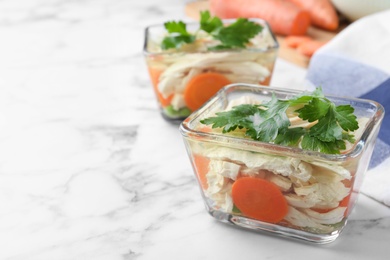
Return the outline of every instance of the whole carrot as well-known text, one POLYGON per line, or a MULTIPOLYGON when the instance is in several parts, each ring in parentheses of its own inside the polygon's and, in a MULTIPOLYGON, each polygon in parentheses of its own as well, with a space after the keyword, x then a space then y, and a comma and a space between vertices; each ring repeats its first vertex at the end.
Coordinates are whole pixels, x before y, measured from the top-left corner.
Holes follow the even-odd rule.
POLYGON ((305 35, 306 36, 289 36, 285 37, 284 41, 285 45, 291 48, 296 48, 301 44, 304 42, 313 40, 313 38, 305 35))
POLYGON ((296 48, 298 52, 306 56, 310 57, 320 48, 327 43, 326 41, 322 41, 314 40, 315 39, 303 42, 296 47, 298 48, 296 48))
POLYGON ((337 14, 335 9, 330 1, 331 0, 287 0, 295 4, 303 9, 308 11, 311 19, 311 23, 316 26, 328 30, 334 30, 338 28, 339 22, 337 14))
POLYGON ((266 20, 270 25, 274 33, 284 35, 305 35, 310 25, 310 16, 308 12, 288 1, 282 0, 209 0, 210 10, 213 14, 221 18, 237 18, 241 17, 246 18, 260 18, 266 20))

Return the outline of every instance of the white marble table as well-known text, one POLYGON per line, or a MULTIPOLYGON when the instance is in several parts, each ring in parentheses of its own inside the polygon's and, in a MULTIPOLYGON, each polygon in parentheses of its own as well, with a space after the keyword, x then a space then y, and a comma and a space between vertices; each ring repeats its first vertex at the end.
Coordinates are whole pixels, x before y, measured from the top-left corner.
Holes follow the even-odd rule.
MULTIPOLYGON (((320 246, 242 230, 216 221, 206 213, 177 126, 169 124, 161 118, 150 84, 142 54, 144 26, 172 19, 184 19, 184 0, 147 1, 126 0, 72 1, 58 0, 2 0, 0 5, 0 259, 14 260, 39 259, 110 259, 240 259, 386 259, 390 251, 390 209, 362 195, 344 232, 334 243, 320 246)), ((277 86, 301 86, 306 71, 278 59, 272 85, 277 86)))

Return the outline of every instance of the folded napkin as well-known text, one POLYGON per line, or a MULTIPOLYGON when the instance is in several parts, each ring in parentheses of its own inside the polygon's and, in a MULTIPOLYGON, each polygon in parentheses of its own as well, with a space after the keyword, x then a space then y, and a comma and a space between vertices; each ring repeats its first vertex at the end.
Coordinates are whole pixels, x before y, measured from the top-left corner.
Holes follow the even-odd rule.
POLYGON ((370 164, 369 168, 362 186, 361 192, 383 203, 390 207, 390 10, 365 17, 351 24, 328 43, 314 54, 310 62, 306 77, 314 86, 322 86, 324 93, 341 96, 351 96, 374 100, 378 102, 384 106, 386 112, 376 144, 370 164))

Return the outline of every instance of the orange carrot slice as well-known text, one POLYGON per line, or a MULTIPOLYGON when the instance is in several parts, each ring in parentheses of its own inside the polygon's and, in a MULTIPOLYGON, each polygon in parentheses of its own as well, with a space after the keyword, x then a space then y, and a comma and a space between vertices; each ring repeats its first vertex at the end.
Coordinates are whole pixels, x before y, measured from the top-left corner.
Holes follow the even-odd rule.
POLYGON ((208 125, 202 125, 200 126, 199 126, 197 130, 201 132, 205 132, 208 133, 212 132, 212 128, 208 125))
POLYGON ((259 82, 259 84, 265 86, 269 86, 270 85, 271 77, 270 76, 264 79, 264 80, 259 82))
POLYGON ((351 188, 353 183, 353 179, 347 180, 349 179, 345 179, 341 181, 344 185, 345 187, 350 188, 351 188))
POLYGON ((173 97, 173 94, 166 98, 164 97, 158 89, 159 78, 160 76, 163 71, 158 69, 155 69, 149 66, 148 68, 152 84, 156 95, 162 107, 165 107, 171 104, 171 101, 173 97))
POLYGON ((306 11, 292 3, 284 0, 209 0, 210 9, 211 13, 221 18, 237 18, 241 17, 246 18, 260 18, 266 20, 270 25, 274 33, 284 35, 305 35, 310 25, 310 16, 308 11, 306 11))
POLYGON ((288 0, 305 10, 309 12, 311 21, 312 24, 323 29, 330 30, 332 31, 337 29, 339 25, 339 21, 336 10, 332 4, 330 0, 288 0))
POLYGON ((210 161, 209 158, 197 154, 193 154, 193 161, 197 176, 198 176, 198 179, 203 190, 207 190, 208 186, 208 184, 206 174, 208 173, 209 169, 209 165, 210 161))
POLYGON ((335 208, 309 208, 312 210, 322 214, 325 213, 327 213, 337 208, 337 207, 335 208))
POLYGON ((323 41, 311 40, 312 41, 307 41, 303 42, 297 46, 297 51, 302 54, 306 56, 310 57, 321 47, 327 43, 323 41))
POLYGON ((195 76, 188 82, 184 92, 184 99, 187 106, 189 108, 193 111, 200 107, 210 98, 216 93, 223 87, 231 83, 226 77, 218 73, 204 73, 195 76))
POLYGON ((339 204, 339 207, 348 207, 351 194, 350 194, 344 198, 339 204))
POLYGON ((288 212, 288 204, 282 193, 276 185, 263 179, 251 177, 243 177, 235 181, 232 187, 232 198, 235 205, 243 214, 249 217, 266 222, 273 223, 279 222, 285 217, 288 212))
POLYGON ((351 188, 350 194, 343 199, 339 204, 339 207, 347 207, 347 209, 344 214, 344 216, 348 216, 349 215, 351 210, 349 206, 350 201, 353 190, 352 192, 353 181, 355 180, 351 179, 351 180, 346 179, 342 181, 345 187, 350 188, 351 188))
POLYGON ((296 48, 301 44, 304 42, 308 41, 313 40, 313 38, 308 36, 292 36, 294 35, 285 37, 284 42, 285 45, 291 48, 296 48))
MULTIPOLYGON (((350 198, 352 193, 350 193, 350 194, 343 198, 344 199, 340 201, 338 206, 335 208, 329 208, 325 209, 317 208, 312 208, 310 209, 319 213, 326 213, 337 208, 338 207, 347 207, 346 211, 344 212, 344 216, 347 216, 349 213, 349 204, 350 198)), ((351 187, 351 181, 349 180, 343 180, 345 181, 341 181, 344 183, 345 187, 351 187)))

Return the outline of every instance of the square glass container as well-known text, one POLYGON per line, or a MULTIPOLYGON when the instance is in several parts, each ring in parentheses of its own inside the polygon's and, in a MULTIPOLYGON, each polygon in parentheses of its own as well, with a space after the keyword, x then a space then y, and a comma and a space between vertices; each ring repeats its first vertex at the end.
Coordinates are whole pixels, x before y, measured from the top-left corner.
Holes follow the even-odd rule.
MULTIPOLYGON (((193 33, 197 32, 197 39, 194 43, 182 45, 178 50, 173 48, 164 50, 160 47, 162 40, 167 34, 164 25, 156 25, 147 27, 145 31, 144 48, 144 55, 156 97, 163 117, 169 121, 182 121, 192 112, 197 109, 221 88, 232 83, 243 83, 268 85, 271 78, 279 46, 277 41, 269 26, 265 21, 258 19, 249 19, 254 22, 260 24, 263 28, 259 34, 252 38, 245 48, 216 50, 210 49, 221 43, 199 29, 199 22, 186 23, 187 31, 193 33)), ((237 21, 233 19, 222 20, 225 26, 237 21)))
POLYGON ((283 236, 296 238, 317 243, 326 243, 334 241, 341 233, 356 202, 363 178, 368 167, 375 143, 384 114, 384 108, 377 102, 362 99, 327 96, 336 105, 351 105, 359 123, 359 129, 354 132, 356 142, 347 145, 347 149, 339 154, 328 154, 253 140, 241 135, 224 134, 202 124, 200 120, 213 116, 218 112, 228 110, 232 103, 250 103, 254 100, 262 102, 269 101, 274 93, 278 99, 288 99, 302 93, 298 91, 245 84, 232 84, 222 89, 200 109, 193 113, 181 123, 180 128, 188 154, 204 200, 207 211, 218 220, 252 230, 266 231, 283 236), (256 178, 256 186, 242 185, 245 178, 256 178), (251 197, 252 188, 261 194, 260 202, 251 197), (279 216, 267 217, 275 214, 279 216))

